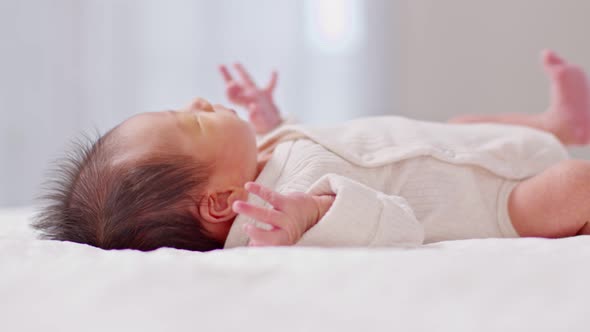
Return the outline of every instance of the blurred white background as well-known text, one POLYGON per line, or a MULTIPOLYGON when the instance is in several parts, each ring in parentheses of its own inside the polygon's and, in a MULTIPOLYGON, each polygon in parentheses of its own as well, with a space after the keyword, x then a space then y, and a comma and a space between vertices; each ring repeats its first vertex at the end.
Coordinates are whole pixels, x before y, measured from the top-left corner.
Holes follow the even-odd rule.
MULTIPOLYGON (((590 70, 590 47, 588 41, 590 2, 583 0, 500 0, 496 1, 440 0, 215 0, 0 0, 0 206, 30 205, 39 191, 50 162, 62 154, 67 142, 82 132, 105 131, 135 113, 180 107, 198 95, 215 102, 226 103, 223 83, 217 71, 217 65, 242 61, 261 85, 266 83, 273 68, 281 73, 275 99, 282 110, 307 123, 327 123, 365 115, 396 114, 431 120, 443 120, 455 114, 473 112, 540 112, 548 103, 546 79, 538 66, 538 51, 551 47, 590 70)), ((573 152, 579 156, 590 156, 584 148, 573 152)))

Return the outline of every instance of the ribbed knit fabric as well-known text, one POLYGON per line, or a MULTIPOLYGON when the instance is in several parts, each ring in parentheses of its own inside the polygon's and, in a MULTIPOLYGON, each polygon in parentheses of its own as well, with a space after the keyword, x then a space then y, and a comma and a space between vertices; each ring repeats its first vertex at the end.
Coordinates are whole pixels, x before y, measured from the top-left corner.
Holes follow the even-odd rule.
POLYGON ((290 158, 286 161, 284 169, 275 186, 279 192, 300 191, 307 191, 311 185, 327 172, 340 175, 361 183, 386 194, 400 196, 407 201, 415 216, 425 227, 425 242, 464 238, 503 237, 498 226, 498 208, 506 208, 498 206, 497 197, 500 187, 506 180, 477 167, 449 164, 430 157, 418 157, 406 160, 390 165, 374 168, 363 168, 352 164, 330 152, 320 145, 307 140, 297 140, 291 148, 290 158))
MULTIPOLYGON (((334 194, 336 199, 326 215, 304 235, 298 245, 357 246, 410 245, 457 239, 518 236, 511 224, 507 208, 510 191, 521 181, 568 157, 567 151, 554 136, 545 132, 523 127, 487 124, 467 125, 455 125, 417 121, 399 117, 364 118, 328 127, 284 126, 267 136, 259 145, 269 159, 256 181, 279 192, 301 191, 316 194, 334 194)), ((235 218, 224 247, 246 246, 249 238, 240 230, 243 223, 254 222, 242 215, 235 218)), ((249 201, 259 206, 265 203, 250 194, 249 201)))
MULTIPOLYGON (((300 139, 279 144, 273 157, 257 181, 282 193, 297 191, 306 192, 323 177, 327 175, 337 175, 368 187, 379 193, 403 199, 413 215, 423 228, 423 237, 420 244, 446 240, 494 237, 517 237, 507 217, 507 193, 502 197, 498 197, 502 185, 518 183, 507 180, 478 167, 451 164, 426 156, 412 158, 389 165, 372 168, 366 168, 355 165, 333 153, 322 146, 307 139, 300 139)), ((362 228, 377 227, 375 217, 370 213, 379 208, 371 204, 377 200, 368 192, 338 206, 344 211, 339 211, 330 232, 320 223, 309 232, 314 237, 307 242, 305 236, 300 245, 342 246, 347 245, 372 245, 371 239, 355 241, 350 236, 336 236, 335 231, 353 234, 357 238, 367 230, 362 228), (345 221, 355 215, 352 221, 345 221)), ((389 245, 419 244, 407 240, 406 234, 396 234, 405 240, 389 243, 389 245)), ((243 234, 241 240, 235 243, 236 239, 230 239, 226 247, 237 245, 245 245, 243 234)), ((247 218, 240 216, 235 223, 247 222, 247 218)), ((397 230, 415 232, 412 226, 397 230)), ((257 204, 265 204, 253 197, 257 204)), ((234 233, 232 237, 239 236, 234 233)))

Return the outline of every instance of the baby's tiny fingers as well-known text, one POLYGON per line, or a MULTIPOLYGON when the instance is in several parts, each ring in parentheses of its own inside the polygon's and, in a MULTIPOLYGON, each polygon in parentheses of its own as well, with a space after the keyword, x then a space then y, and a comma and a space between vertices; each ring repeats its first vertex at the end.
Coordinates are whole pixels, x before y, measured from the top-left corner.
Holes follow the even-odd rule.
POLYGON ((266 88, 267 91, 271 93, 273 92, 276 86, 278 79, 278 74, 276 70, 274 70, 271 75, 271 79, 266 88))
POLYGON ((257 183, 253 182, 249 182, 245 184, 245 189, 249 192, 263 199, 269 203, 278 210, 282 210, 285 200, 284 196, 276 192, 257 183))
POLYGON ((253 80, 245 69, 240 63, 237 63, 233 65, 242 79, 244 83, 250 86, 254 87, 256 86, 253 80))
POLYGON ((221 65, 220 64, 219 69, 223 77, 225 82, 228 83, 232 81, 233 81, 233 79, 229 71, 225 65, 221 65))
POLYGON ((283 217, 282 213, 271 208, 265 208, 253 205, 249 203, 241 201, 234 202, 232 207, 234 212, 246 215, 252 218, 261 222, 269 224, 277 228, 283 228, 283 217))

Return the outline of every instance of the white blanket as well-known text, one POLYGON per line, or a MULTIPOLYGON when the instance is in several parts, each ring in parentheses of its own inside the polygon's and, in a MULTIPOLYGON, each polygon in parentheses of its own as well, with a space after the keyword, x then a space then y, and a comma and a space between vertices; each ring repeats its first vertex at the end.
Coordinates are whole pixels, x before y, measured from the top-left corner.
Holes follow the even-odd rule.
POLYGON ((0 211, 0 331, 338 331, 590 331, 590 236, 558 240, 530 239, 470 240, 431 244, 419 249, 396 249, 242 248, 203 253, 164 249, 148 253, 132 251, 104 251, 84 245, 36 240, 27 225, 28 210, 0 211))

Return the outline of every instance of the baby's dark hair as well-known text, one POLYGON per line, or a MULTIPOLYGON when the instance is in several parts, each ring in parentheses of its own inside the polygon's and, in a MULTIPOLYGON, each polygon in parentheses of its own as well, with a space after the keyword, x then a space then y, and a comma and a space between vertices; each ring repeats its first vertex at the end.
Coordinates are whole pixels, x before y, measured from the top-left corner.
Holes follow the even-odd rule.
POLYGON ((113 163, 118 154, 116 134, 112 130, 95 140, 87 136, 74 142, 72 151, 56 164, 52 178, 47 182, 45 194, 41 197, 46 203, 32 226, 40 231, 42 238, 88 244, 103 249, 133 249, 148 251, 163 247, 202 251, 222 248, 223 244, 209 235, 189 208, 196 200, 190 195, 203 189, 207 182, 208 167, 188 156, 172 155, 163 153, 155 157, 143 159, 133 163, 113 163))

